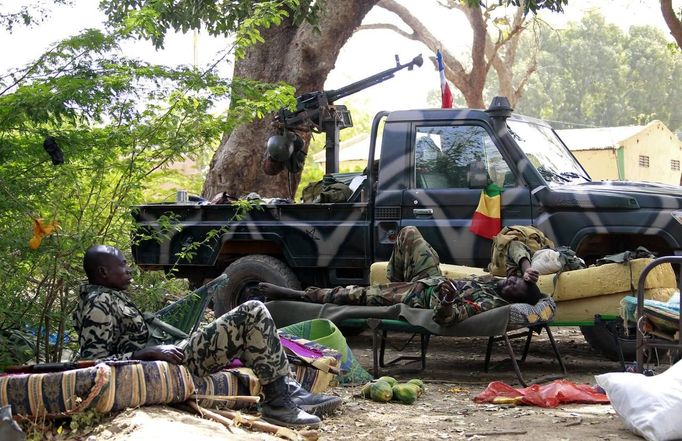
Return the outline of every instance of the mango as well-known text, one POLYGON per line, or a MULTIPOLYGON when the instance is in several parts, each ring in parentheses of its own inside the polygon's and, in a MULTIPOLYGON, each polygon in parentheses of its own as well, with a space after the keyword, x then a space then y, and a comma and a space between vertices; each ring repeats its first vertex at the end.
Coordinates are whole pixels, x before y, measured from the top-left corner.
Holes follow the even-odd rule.
POLYGON ((387 382, 381 379, 371 384, 370 389, 370 397, 373 401, 380 402, 387 402, 391 400, 393 396, 392 386, 387 382))

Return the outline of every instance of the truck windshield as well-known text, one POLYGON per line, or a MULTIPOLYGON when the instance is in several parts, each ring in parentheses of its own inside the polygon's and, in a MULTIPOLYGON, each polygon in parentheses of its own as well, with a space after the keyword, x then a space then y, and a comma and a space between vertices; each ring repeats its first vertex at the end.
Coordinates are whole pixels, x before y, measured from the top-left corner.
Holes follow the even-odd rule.
POLYGON ((507 121, 509 131, 533 166, 537 169, 544 179, 550 185, 563 185, 569 183, 576 184, 590 181, 589 177, 576 160, 568 151, 551 128, 530 122, 511 119, 507 121))

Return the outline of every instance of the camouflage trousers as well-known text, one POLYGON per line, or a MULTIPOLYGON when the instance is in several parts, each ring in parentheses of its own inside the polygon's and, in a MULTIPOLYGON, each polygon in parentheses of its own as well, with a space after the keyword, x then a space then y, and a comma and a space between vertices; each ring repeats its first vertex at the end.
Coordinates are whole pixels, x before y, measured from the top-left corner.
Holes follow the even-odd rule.
POLYGON ((218 318, 205 327, 197 331, 190 336, 184 349, 185 355, 185 364, 192 374, 202 376, 218 371, 228 365, 232 359, 238 358, 256 374, 262 384, 267 384, 290 373, 289 365, 278 336, 276 326, 266 307, 260 301, 248 301, 218 318))
POLYGON ((305 290, 306 299, 314 303, 328 303, 352 305, 385 306, 401 303, 405 303, 413 307, 428 308, 431 289, 424 289, 436 285, 443 279, 439 266, 439 258, 436 252, 421 235, 416 227, 405 227, 399 231, 387 269, 387 275, 389 283, 370 286, 349 285, 344 287, 324 288, 310 287, 305 290), (414 294, 417 287, 421 289, 418 296, 414 294))

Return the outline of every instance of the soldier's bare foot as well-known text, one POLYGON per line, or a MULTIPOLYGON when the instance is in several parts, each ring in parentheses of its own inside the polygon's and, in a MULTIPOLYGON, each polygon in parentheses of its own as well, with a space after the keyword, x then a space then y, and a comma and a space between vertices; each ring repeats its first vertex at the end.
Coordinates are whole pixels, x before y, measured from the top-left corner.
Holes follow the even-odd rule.
POLYGON ((303 291, 294 290, 289 288, 279 286, 265 282, 261 282, 256 286, 256 291, 268 299, 285 300, 304 300, 305 296, 303 291))

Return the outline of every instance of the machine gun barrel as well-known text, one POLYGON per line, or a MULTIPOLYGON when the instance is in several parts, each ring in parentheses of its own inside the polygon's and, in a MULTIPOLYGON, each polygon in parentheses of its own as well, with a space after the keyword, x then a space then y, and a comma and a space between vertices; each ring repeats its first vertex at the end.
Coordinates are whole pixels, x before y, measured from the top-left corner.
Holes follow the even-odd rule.
POLYGON ((396 67, 389 69, 353 83, 339 89, 326 91, 327 99, 329 103, 333 103, 335 100, 340 99, 376 84, 380 83, 388 79, 393 78, 395 73, 406 68, 411 71, 414 66, 420 67, 423 63, 422 55, 420 54, 411 61, 401 65, 396 54, 396 67))
POLYGON ((411 71, 414 66, 420 67, 424 63, 421 53, 411 61, 404 64, 400 64, 398 56, 396 54, 396 67, 391 68, 350 84, 339 89, 321 92, 315 92, 302 95, 298 99, 297 111, 320 107, 320 98, 326 97, 326 104, 331 104, 335 101, 382 82, 394 77, 395 73, 406 68, 411 71))

